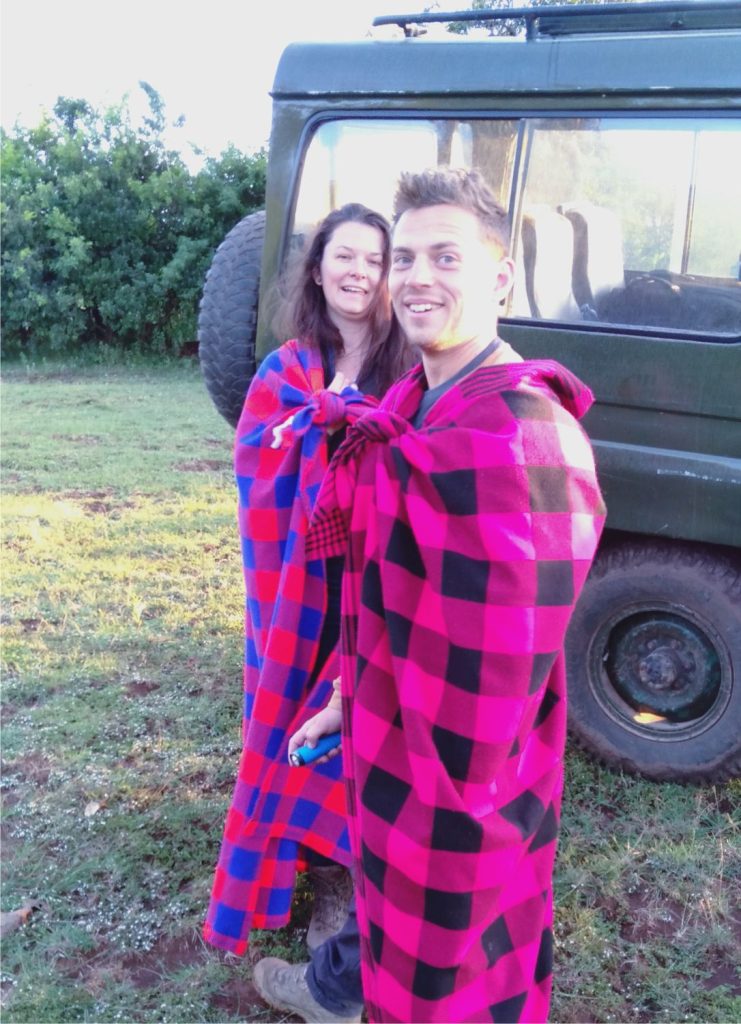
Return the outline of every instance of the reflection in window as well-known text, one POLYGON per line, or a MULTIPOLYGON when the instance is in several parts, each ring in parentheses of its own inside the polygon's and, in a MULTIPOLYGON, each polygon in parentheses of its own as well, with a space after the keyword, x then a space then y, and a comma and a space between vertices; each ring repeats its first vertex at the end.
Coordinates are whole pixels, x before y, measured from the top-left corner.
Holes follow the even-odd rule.
POLYGON ((741 286, 739 282, 739 250, 741 246, 741 193, 737 184, 737 169, 741 164, 741 132, 733 121, 689 120, 539 119, 528 122, 523 149, 517 209, 515 253, 522 279, 511 300, 510 315, 559 320, 576 320, 736 334, 741 333, 741 286))

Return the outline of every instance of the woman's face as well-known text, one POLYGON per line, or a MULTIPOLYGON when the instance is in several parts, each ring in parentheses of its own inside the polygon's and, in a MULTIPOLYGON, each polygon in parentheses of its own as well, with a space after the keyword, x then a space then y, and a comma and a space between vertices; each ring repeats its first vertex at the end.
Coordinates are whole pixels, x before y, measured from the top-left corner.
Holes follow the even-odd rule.
POLYGON ((348 221, 337 226, 325 246, 319 268, 314 271, 314 279, 322 288, 325 298, 329 317, 340 329, 343 322, 364 320, 368 317, 382 282, 384 237, 380 229, 367 224, 348 221))

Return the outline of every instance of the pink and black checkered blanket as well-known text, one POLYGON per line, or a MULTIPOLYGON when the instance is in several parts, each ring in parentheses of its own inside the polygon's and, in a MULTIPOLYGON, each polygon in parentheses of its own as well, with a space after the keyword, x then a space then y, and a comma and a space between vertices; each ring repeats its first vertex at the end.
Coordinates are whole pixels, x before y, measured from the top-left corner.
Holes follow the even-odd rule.
POLYGON ((267 356, 249 390, 236 432, 235 465, 239 497, 239 520, 246 591, 244 685, 243 752, 232 802, 228 814, 204 934, 209 943, 238 954, 245 953, 251 928, 277 928, 288 922, 296 871, 304 865, 300 848, 305 846, 348 866, 351 861, 340 758, 323 765, 294 769, 287 762, 287 739, 304 720, 326 704, 340 664, 335 650, 311 685, 326 602, 325 569, 322 560, 306 561, 305 540, 309 517, 328 463, 328 428, 345 426, 378 402, 349 387, 339 395, 326 391, 319 350, 293 340, 267 356))
POLYGON ((591 405, 592 393, 567 371, 552 361, 480 367, 438 399, 419 430, 409 424, 422 396, 421 369, 413 370, 392 388, 379 408, 351 427, 324 480, 308 539, 308 551, 326 556, 346 551, 342 625, 343 749, 353 854, 359 866, 357 894, 365 998, 370 1021, 545 1021, 550 997, 552 946, 552 874, 560 812, 566 720, 566 694, 562 648, 569 619, 591 563, 605 516, 589 441, 576 419, 591 405))

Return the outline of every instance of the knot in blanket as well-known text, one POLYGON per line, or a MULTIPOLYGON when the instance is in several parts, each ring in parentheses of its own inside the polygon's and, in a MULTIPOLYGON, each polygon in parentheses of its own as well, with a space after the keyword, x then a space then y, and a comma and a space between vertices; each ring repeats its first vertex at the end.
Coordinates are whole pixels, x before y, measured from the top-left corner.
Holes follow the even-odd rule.
POLYGON ((350 426, 345 439, 335 454, 322 483, 311 520, 306 543, 307 556, 311 558, 327 558, 343 554, 347 544, 358 458, 372 445, 384 444, 402 436, 412 429, 408 420, 394 412, 385 409, 367 412, 350 426))
POLYGON ((404 417, 387 410, 375 410, 364 414, 350 426, 345 440, 338 450, 330 468, 330 472, 336 471, 339 466, 345 466, 353 460, 358 458, 369 445, 387 442, 401 436, 410 430, 410 423, 404 417))
POLYGON ((340 394, 324 389, 314 392, 306 401, 305 405, 287 419, 273 428, 273 447, 290 448, 296 440, 306 434, 313 425, 320 425, 330 430, 339 428, 359 417, 368 407, 368 398, 352 387, 346 387, 340 394))

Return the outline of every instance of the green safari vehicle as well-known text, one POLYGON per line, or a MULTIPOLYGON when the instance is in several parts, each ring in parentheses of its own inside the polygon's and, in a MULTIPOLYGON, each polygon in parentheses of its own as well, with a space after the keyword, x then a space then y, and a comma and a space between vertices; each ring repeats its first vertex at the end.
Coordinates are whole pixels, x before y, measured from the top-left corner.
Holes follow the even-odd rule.
POLYGON ((557 358, 589 384, 597 400, 584 423, 593 441, 608 509, 608 528, 571 625, 567 646, 571 732, 576 742, 606 762, 663 781, 721 781, 739 773, 741 755, 741 4, 736 0, 659 0, 652 2, 424 14, 376 19, 378 37, 356 42, 289 45, 276 69, 265 211, 242 219, 217 250, 205 284, 199 323, 200 356, 207 386, 220 412, 234 425, 255 366, 280 341, 271 334, 268 296, 285 263, 332 207, 358 200, 389 215, 398 172, 436 165, 478 166, 511 214, 517 283, 501 319, 501 333, 525 357, 557 358), (451 35, 446 26, 475 18, 484 37, 451 35))

